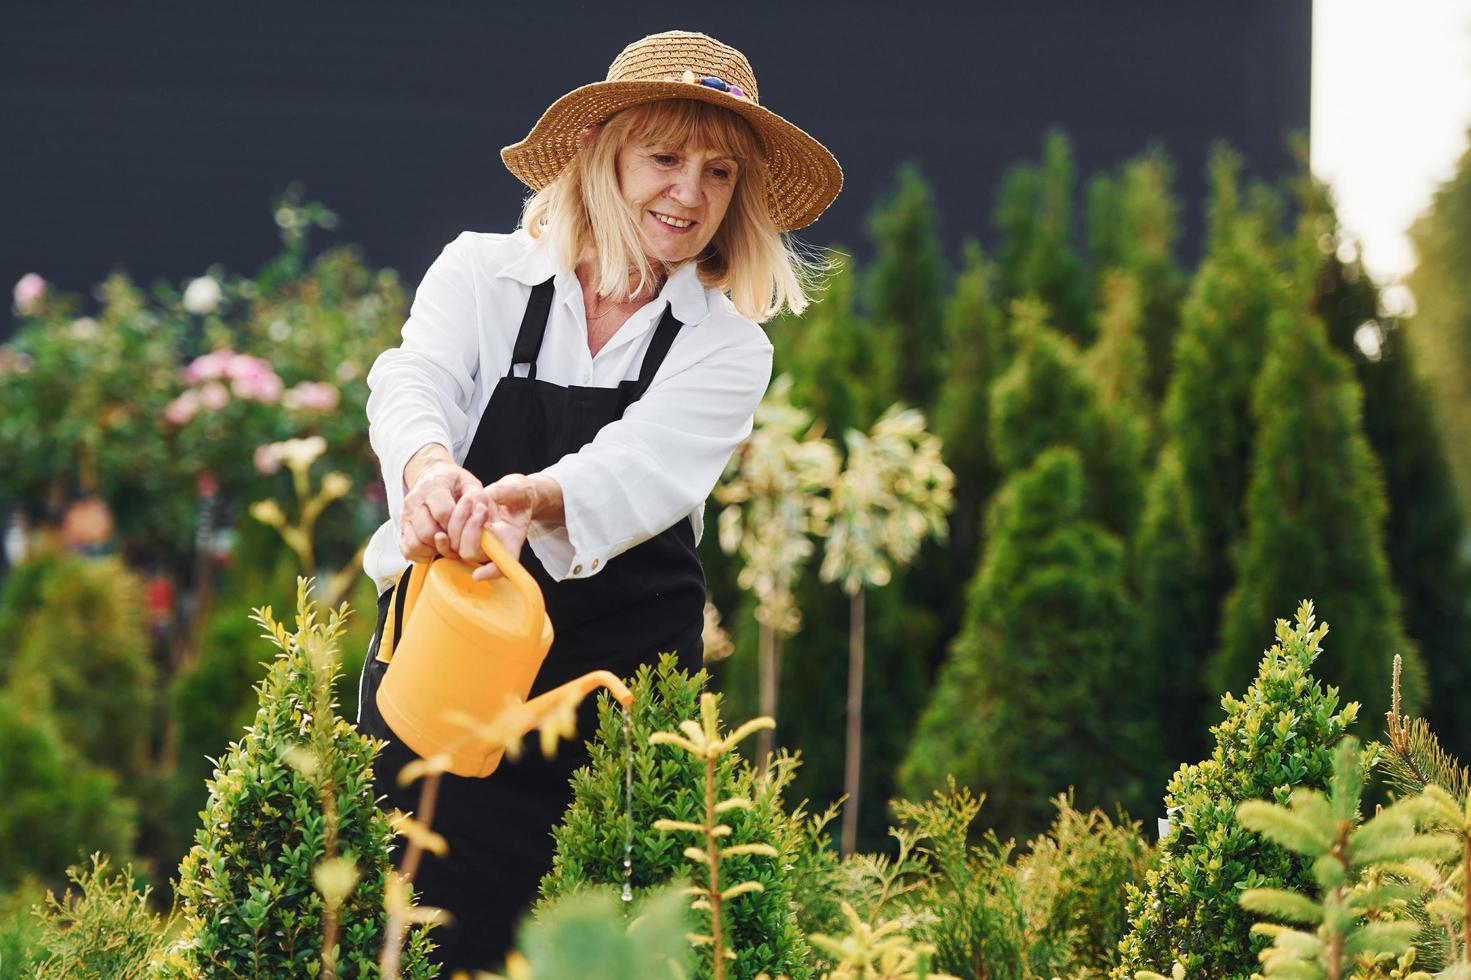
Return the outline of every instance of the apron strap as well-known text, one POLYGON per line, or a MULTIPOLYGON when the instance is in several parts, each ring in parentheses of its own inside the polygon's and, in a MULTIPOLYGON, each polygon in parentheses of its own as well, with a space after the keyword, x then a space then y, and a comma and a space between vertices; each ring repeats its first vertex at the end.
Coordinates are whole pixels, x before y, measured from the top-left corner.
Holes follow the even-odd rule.
POLYGON ((534 380, 536 376, 536 363, 544 336, 554 295, 554 277, 533 287, 514 346, 512 360, 507 377, 513 376, 515 364, 529 364, 528 378, 534 380))
POLYGON ((638 380, 631 400, 636 401, 645 393, 663 362, 676 336, 684 324, 673 316, 672 307, 667 308, 660 321, 643 359, 638 380))

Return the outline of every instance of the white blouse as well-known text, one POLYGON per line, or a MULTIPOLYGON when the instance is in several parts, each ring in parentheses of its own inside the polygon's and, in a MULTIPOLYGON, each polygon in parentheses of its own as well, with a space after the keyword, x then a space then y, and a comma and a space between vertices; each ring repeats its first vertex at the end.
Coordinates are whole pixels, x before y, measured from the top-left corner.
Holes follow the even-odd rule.
POLYGON ((739 313, 719 290, 702 286, 692 262, 671 275, 659 295, 633 314, 594 357, 589 350, 581 287, 573 271, 560 267, 550 251, 521 231, 510 234, 464 232, 442 249, 415 294, 399 347, 380 354, 367 377, 370 442, 382 465, 391 518, 371 538, 363 564, 381 592, 395 581, 407 563, 398 546, 406 462, 429 442, 444 444, 462 464, 496 383, 506 374, 531 287, 553 276, 555 294, 537 366, 537 379, 560 385, 611 387, 636 378, 655 326, 667 305, 684 325, 646 393, 588 444, 542 470, 561 485, 565 506, 565 524, 532 523, 527 542, 554 580, 597 574, 610 559, 686 518, 692 522, 697 542, 703 530, 703 506, 734 449, 749 435, 755 410, 771 377, 772 347, 761 327, 739 313))

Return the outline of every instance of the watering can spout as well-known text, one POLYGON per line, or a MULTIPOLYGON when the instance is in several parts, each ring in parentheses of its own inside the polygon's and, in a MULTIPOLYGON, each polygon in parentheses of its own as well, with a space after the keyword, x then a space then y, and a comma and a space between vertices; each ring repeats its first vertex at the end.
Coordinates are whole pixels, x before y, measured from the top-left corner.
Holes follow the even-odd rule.
POLYGON ((537 727, 553 712, 565 707, 573 708, 598 687, 606 687, 619 704, 626 708, 632 703, 632 694, 620 678, 606 669, 591 672, 535 697, 513 709, 516 713, 513 725, 519 735, 524 736, 537 727))

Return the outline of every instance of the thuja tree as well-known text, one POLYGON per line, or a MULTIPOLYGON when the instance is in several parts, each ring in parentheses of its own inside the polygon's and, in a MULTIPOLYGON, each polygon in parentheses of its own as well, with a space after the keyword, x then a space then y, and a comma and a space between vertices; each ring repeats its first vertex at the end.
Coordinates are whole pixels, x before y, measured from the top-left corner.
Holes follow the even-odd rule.
POLYGON ((1019 349, 1012 364, 991 390, 991 439, 997 459, 1007 474, 1028 468, 1049 448, 1061 445, 1075 447, 1082 461, 1087 488, 1083 500, 1084 514, 1113 533, 1128 536, 1136 524, 1141 497, 1142 442, 1137 418, 1123 405, 1105 405, 1096 384, 1087 372, 1074 344, 1047 325, 1047 311, 1034 301, 1014 305, 1012 335, 1019 349))
POLYGON ((1381 540, 1385 505, 1375 461, 1361 430, 1361 394, 1346 359, 1328 345, 1321 322, 1309 314, 1281 312, 1274 317, 1267 357, 1254 393, 1253 410, 1257 428, 1247 500, 1245 533, 1237 552, 1237 585, 1225 605, 1222 647, 1211 668, 1217 688, 1231 689, 1246 681, 1256 656, 1250 652, 1271 612, 1308 593, 1334 618, 1336 639, 1318 669, 1338 684, 1346 696, 1363 704, 1365 718, 1382 718, 1389 706, 1384 684, 1397 654, 1405 655, 1406 669, 1405 700, 1412 711, 1424 696, 1424 670, 1404 636, 1381 540))
POLYGON ((1322 687, 1310 670, 1320 655, 1328 624, 1316 625, 1310 601, 1298 608, 1295 624, 1277 620, 1276 641, 1261 660, 1255 680, 1240 698, 1227 694, 1222 700, 1226 718, 1210 730, 1215 744, 1210 758, 1182 766, 1169 781, 1164 803, 1171 818, 1171 833, 1161 842, 1161 864, 1147 873, 1143 887, 1127 887, 1130 928, 1120 944, 1120 962, 1111 975, 1116 980, 1131 980, 1136 971, 1151 970, 1168 976, 1177 962, 1191 975, 1248 979, 1257 968, 1257 955, 1267 940, 1250 932, 1251 918, 1237 903, 1242 889, 1262 887, 1304 890, 1311 886, 1310 861, 1259 838, 1240 824, 1235 815, 1238 804, 1259 798, 1285 804, 1294 787, 1325 788, 1330 780, 1332 748, 1358 716, 1358 704, 1340 705, 1336 689, 1322 687))
POLYGON ((1157 748, 1148 720, 1153 716, 1134 705, 1143 681, 1136 674, 1137 611, 1125 589, 1123 551, 1119 539, 1086 517, 1083 467, 1075 449, 1056 446, 1002 487, 992 511, 986 556, 969 594, 966 622, 938 679, 901 770, 901 785, 911 799, 944 785, 947 775, 987 793, 996 825, 1005 833, 1033 828, 1046 820, 1049 796, 1072 785, 1086 804, 1119 800, 1138 806, 1157 748))
POLYGON ((1092 276, 1092 308, 1102 311, 1117 302, 1108 283, 1111 278, 1128 282, 1137 316, 1135 331, 1143 349, 1143 390, 1151 402, 1158 402, 1163 396, 1169 377, 1172 352, 1186 280, 1173 255, 1179 232, 1179 206, 1171 191, 1173 168, 1163 149, 1155 146, 1139 157, 1125 162, 1115 173, 1098 175, 1089 182, 1087 197, 1087 227, 1088 258, 1092 276))
MULTIPOLYGON (((386 922, 384 899, 393 831, 374 799, 370 767, 377 745, 337 714, 330 692, 339 667, 335 656, 347 607, 322 613, 300 581, 294 633, 273 620, 268 606, 257 617, 278 652, 258 690, 260 704, 252 726, 223 756, 212 780, 196 843, 181 864, 177 891, 182 901, 183 933, 161 964, 164 976, 184 977, 226 975, 376 977, 386 922)), ((415 930, 401 959, 401 977, 432 977, 426 931, 415 930)))
POLYGON ((1350 360, 1363 394, 1362 425, 1382 473, 1387 505, 1384 545, 1393 582, 1402 601, 1405 627, 1425 656, 1429 688, 1437 693, 1428 706, 1427 718, 1448 744, 1463 752, 1471 751, 1471 715, 1457 706, 1471 690, 1471 609, 1463 599, 1471 589, 1471 564, 1460 550, 1466 527, 1440 432, 1445 419, 1436 419, 1430 388, 1417 373, 1418 357, 1406 319, 1385 315, 1379 287, 1364 268, 1356 246, 1339 225, 1328 188, 1308 173, 1297 181, 1303 213, 1299 221, 1298 247, 1315 271, 1314 311, 1324 324, 1330 342, 1350 360))
POLYGON ((865 307, 874 324, 894 337, 895 397, 926 411, 930 410, 942 371, 943 340, 942 310, 948 277, 940 247, 937 229, 938 218, 929 187, 913 164, 901 166, 894 191, 875 206, 868 219, 868 229, 877 254, 865 277, 865 307))
MULTIPOLYGON (((692 676, 680 670, 674 657, 666 655, 657 668, 642 667, 629 686, 634 695, 626 734, 622 712, 605 697, 599 704, 599 728, 589 744, 590 763, 573 774, 574 799, 554 832, 554 866, 541 883, 541 895, 548 903, 580 890, 629 883, 635 902, 673 879, 692 876, 684 835, 657 830, 656 820, 702 825, 706 818, 706 761, 675 746, 648 742, 654 732, 679 731, 681 724, 700 717, 699 699, 706 676, 703 670, 692 676), (625 795, 630 742, 632 746, 632 817, 625 795), (632 850, 625 850, 631 825, 632 850), (625 855, 631 862, 625 875, 625 855)), ((790 763, 778 762, 765 780, 736 752, 715 759, 714 790, 719 799, 745 798, 750 808, 730 808, 719 816, 731 831, 720 839, 722 846, 769 845, 777 854, 738 854, 722 859, 720 877, 730 882, 757 882, 762 890, 740 895, 724 905, 723 943, 736 954, 725 975, 749 980, 763 972, 797 978, 812 976, 812 953, 798 921, 793 898, 797 885, 790 869, 806 865, 809 840, 801 814, 790 814, 783 808, 782 791, 789 778, 790 763)), ((690 912, 689 931, 710 933, 709 912, 690 912)), ((698 977, 714 977, 709 955, 701 958, 698 977)))
POLYGON ((1210 161, 1211 193, 1206 253, 1189 287, 1173 352, 1174 365, 1163 406, 1164 444, 1146 496, 1151 504, 1135 538, 1132 549, 1143 611, 1144 656, 1150 664, 1168 664, 1174 679, 1171 699, 1162 703, 1164 726, 1182 741, 1171 742, 1180 755, 1198 752, 1201 719, 1209 712, 1208 688, 1203 680, 1206 658, 1219 645, 1219 609, 1234 580, 1229 556, 1240 532, 1254 425, 1249 401, 1267 343, 1267 324, 1272 313, 1289 302, 1269 216, 1240 202, 1239 159, 1219 149, 1210 161), (1188 541, 1180 534, 1185 526, 1191 529, 1188 541))
POLYGON ((1042 162, 1013 165, 1003 178, 994 219, 1002 237, 998 252, 999 298, 1004 307, 1016 299, 1037 298, 1053 311, 1058 328, 1080 344, 1090 342, 1093 336, 1084 270, 1074 247, 1073 199, 1076 192, 1076 174, 1069 142, 1063 133, 1054 130, 1046 137, 1042 162))

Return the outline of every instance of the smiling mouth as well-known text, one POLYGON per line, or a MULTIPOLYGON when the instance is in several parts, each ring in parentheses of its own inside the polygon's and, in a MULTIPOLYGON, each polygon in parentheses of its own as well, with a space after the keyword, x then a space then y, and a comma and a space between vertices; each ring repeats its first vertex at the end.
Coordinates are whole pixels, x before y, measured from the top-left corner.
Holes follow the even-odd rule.
POLYGON ((675 230, 686 230, 697 223, 687 219, 680 219, 657 212, 651 211, 649 213, 658 221, 665 226, 675 230))

